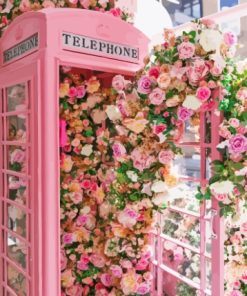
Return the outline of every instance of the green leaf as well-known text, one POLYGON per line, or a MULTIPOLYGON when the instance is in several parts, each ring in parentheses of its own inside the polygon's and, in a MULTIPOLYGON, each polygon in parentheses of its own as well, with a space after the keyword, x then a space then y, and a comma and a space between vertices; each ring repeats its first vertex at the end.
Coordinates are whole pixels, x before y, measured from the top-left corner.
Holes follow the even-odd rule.
POLYGON ((218 174, 215 175, 209 179, 209 185, 210 185, 220 180, 221 180, 221 175, 216 175, 218 174))
POLYGON ((196 199, 201 200, 203 200, 203 194, 199 192, 195 195, 196 199))

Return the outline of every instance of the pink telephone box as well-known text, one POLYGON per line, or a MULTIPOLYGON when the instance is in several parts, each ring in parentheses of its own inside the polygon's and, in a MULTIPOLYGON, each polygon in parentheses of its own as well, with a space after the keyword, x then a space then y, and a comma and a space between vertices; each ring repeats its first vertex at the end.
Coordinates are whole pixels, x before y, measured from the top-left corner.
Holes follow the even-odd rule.
POLYGON ((0 296, 60 296, 60 184, 59 179, 60 167, 59 151, 60 141, 59 130, 63 127, 59 119, 59 70, 61 66, 76 68, 81 73, 86 76, 97 72, 107 84, 114 73, 132 76, 142 67, 143 58, 147 53, 148 39, 139 31, 132 26, 110 15, 86 10, 68 9, 45 9, 38 12, 27 13, 18 18, 6 31, 0 42, 0 204, 1 208, 0 215, 0 296))

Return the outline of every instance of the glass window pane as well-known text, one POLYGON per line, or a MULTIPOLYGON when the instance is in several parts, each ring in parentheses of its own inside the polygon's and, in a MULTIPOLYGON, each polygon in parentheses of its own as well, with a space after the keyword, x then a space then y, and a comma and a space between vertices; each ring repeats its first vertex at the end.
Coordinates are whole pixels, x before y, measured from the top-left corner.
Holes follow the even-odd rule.
POLYGON ((26 149, 25 147, 17 146, 8 146, 7 149, 8 149, 7 153, 7 157, 8 169, 12 170, 13 171, 24 173, 26 172, 26 149))
POLYGON ((171 199, 168 205, 182 209, 191 211, 197 213, 199 213, 200 209, 200 203, 195 198, 195 196, 198 191, 197 190, 198 185, 199 187, 199 183, 193 182, 179 182, 179 183, 176 187, 169 190, 169 196, 171 196, 171 199))
POLYGON ((20 240, 9 234, 8 233, 7 242, 7 254, 10 259, 16 262, 24 269, 26 268, 26 262, 27 246, 22 242, 20 240))
POLYGON ((200 225, 199 218, 193 217, 189 215, 184 214, 171 211, 168 209, 163 212, 163 216, 162 231, 164 234, 183 242, 194 247, 199 248, 200 244, 200 225))
POLYGON ((7 117, 7 140, 10 141, 18 141, 25 142, 26 140, 26 115, 24 114, 18 114, 20 115, 11 116, 7 117))
POLYGON ((24 83, 22 84, 18 84, 7 88, 7 112, 14 111, 22 111, 26 109, 26 96, 25 85, 24 83))
POLYGON ((7 282, 8 286, 12 288, 17 294, 19 296, 27 296, 26 281, 26 279, 24 275, 22 274, 15 268, 11 265, 8 264, 7 269, 7 282))
POLYGON ((200 283, 200 255, 193 252, 185 248, 178 246, 178 245, 167 240, 163 240, 163 264, 189 279, 198 284, 200 283))
POLYGON ((8 211, 7 209, 8 217, 8 228, 13 231, 22 236, 22 237, 26 237, 26 213, 22 210, 12 205, 8 205, 8 211))
POLYGON ((201 175, 200 172, 200 158, 201 160, 200 152, 200 148, 190 147, 183 147, 182 150, 182 155, 177 156, 175 159, 174 164, 175 168, 174 168, 181 178, 182 177, 190 177, 197 178, 199 179, 201 175))
POLYGON ((27 204, 26 203, 27 193, 27 182, 25 179, 14 176, 8 176, 8 198, 23 205, 27 204))
POLYGON ((184 126, 184 132, 182 137, 180 140, 181 143, 192 142, 199 142, 200 140, 200 130, 199 132, 200 124, 200 120, 199 116, 188 119, 188 120, 185 121, 184 126))
POLYGON ((199 295, 198 291, 194 288, 181 281, 170 274, 164 271, 163 272, 163 288, 164 296, 197 296, 199 295))

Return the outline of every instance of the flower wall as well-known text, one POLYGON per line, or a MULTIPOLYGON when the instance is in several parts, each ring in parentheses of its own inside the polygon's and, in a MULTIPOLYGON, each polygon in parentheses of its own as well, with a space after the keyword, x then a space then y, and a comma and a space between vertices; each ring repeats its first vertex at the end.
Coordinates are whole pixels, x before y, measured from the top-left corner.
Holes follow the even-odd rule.
MULTIPOLYGON (((63 246, 62 255, 62 295, 74 295, 79 291, 85 295, 150 295, 151 275, 149 271, 150 243, 148 234, 154 221, 153 212, 165 206, 170 196, 169 192, 179 181, 173 169, 173 160, 180 150, 176 145, 183 135, 185 122, 189 121, 197 127, 199 112, 222 111, 225 119, 220 127, 220 135, 225 139, 218 147, 222 153, 222 160, 218 160, 213 163, 214 174, 205 188, 199 188, 196 197, 199 201, 215 198, 219 200, 222 216, 232 216, 236 221, 238 216, 244 217, 242 211, 246 196, 246 85, 246 69, 244 65, 236 67, 233 58, 237 40, 231 32, 222 33, 211 20, 192 24, 193 30, 176 38, 172 31, 165 31, 165 44, 155 47, 154 54, 146 62, 146 67, 136 80, 130 82, 120 75, 115 76, 112 81, 112 88, 104 89, 97 75, 86 79, 71 71, 64 73, 60 88, 61 118, 67 125, 67 142, 61 152, 61 181, 62 229, 61 238, 63 246)), ((244 295, 246 288, 245 260, 246 221, 239 222, 230 227, 227 223, 226 258, 226 268, 235 268, 242 271, 225 283, 228 295, 244 295)), ((179 290, 184 291, 182 284, 179 290)))

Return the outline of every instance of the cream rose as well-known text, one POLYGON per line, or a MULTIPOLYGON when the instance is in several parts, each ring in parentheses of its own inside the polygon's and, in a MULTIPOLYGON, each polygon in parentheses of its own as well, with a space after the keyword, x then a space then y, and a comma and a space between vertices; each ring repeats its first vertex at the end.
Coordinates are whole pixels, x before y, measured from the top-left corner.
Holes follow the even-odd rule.
POLYGON ((201 107, 202 103, 195 95, 187 95, 183 103, 183 107, 187 107, 185 108, 195 111, 199 109, 201 107))
POLYGON ((87 156, 87 157, 91 155, 93 151, 93 146, 90 144, 88 144, 84 146, 83 147, 81 151, 81 155, 86 156, 87 156))
POLYGON ((214 51, 220 48, 221 43, 223 42, 223 38, 222 34, 218 31, 213 29, 205 29, 207 30, 203 30, 199 37, 199 42, 203 49, 207 52, 214 51))

